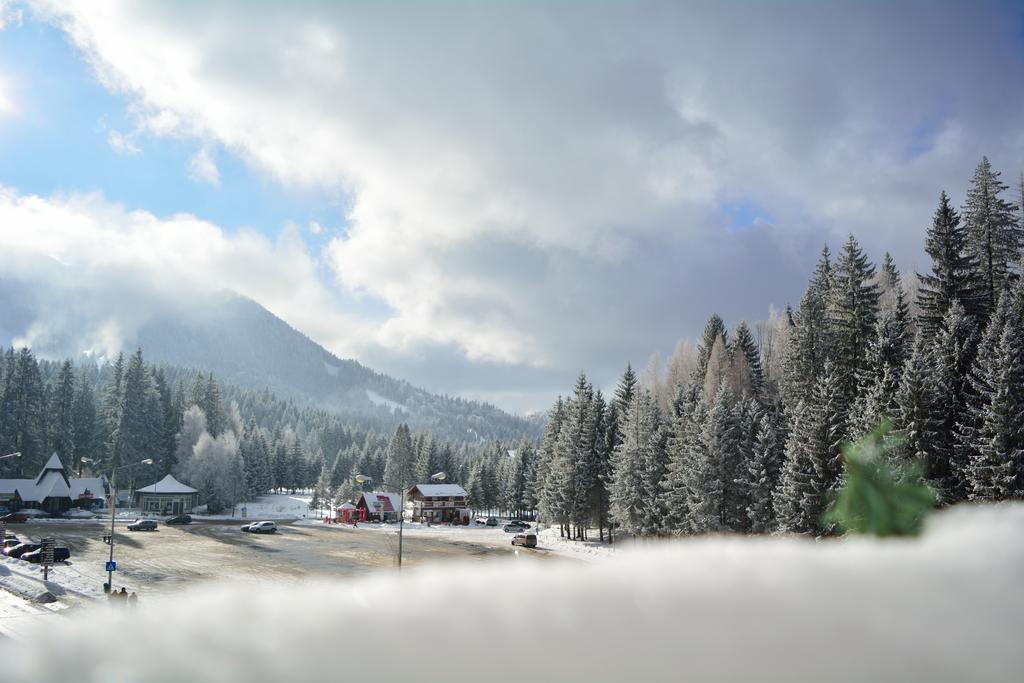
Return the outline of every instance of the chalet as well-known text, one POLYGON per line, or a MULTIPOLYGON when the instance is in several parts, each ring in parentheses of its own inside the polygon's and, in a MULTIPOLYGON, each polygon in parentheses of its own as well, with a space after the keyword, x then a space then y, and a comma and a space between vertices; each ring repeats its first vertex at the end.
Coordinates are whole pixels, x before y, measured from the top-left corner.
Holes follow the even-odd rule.
POLYGON ((454 484, 421 484, 412 487, 407 494, 407 499, 412 505, 412 520, 431 523, 443 523, 468 524, 470 513, 468 503, 468 494, 461 486, 454 484))
POLYGON ((364 492, 356 503, 356 508, 361 511, 365 510, 365 513, 359 512, 359 521, 380 521, 385 522, 398 521, 398 514, 401 504, 401 496, 397 493, 373 492, 364 492))
POLYGON ((105 477, 88 478, 69 478, 59 456, 55 452, 35 479, 0 479, 0 505, 12 511, 24 508, 37 508, 51 514, 60 514, 74 507, 89 508, 103 506, 105 497, 109 494, 109 486, 105 477))
POLYGON ((151 485, 138 489, 134 493, 134 503, 141 511, 162 514, 176 515, 189 512, 198 505, 198 491, 176 480, 172 475, 168 474, 161 480, 151 485))

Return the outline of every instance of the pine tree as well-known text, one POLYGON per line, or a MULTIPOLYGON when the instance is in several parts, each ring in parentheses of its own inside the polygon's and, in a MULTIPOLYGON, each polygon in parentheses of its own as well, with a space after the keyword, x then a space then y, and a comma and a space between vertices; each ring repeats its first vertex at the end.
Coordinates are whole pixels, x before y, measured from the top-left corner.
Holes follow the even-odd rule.
POLYGON ((761 414, 758 425, 753 455, 748 464, 746 475, 746 495, 748 502, 746 510, 749 522, 749 531, 753 533, 767 533, 774 529, 776 525, 773 503, 773 494, 776 488, 780 473, 781 447, 776 426, 770 414, 766 411, 761 414))
POLYGON ((827 312, 827 303, 832 285, 832 272, 827 245, 823 250, 814 275, 802 298, 798 311, 794 314, 789 343, 785 354, 783 396, 786 405, 794 406, 800 401, 808 398, 826 361, 830 356, 832 349, 827 312))
POLYGON ((414 456, 412 438, 408 426, 403 423, 397 427, 388 447, 384 475, 386 485, 394 489, 403 490, 414 484, 414 456))
POLYGON ((75 452, 75 416, 74 412, 75 392, 75 378, 71 360, 67 360, 62 364, 53 389, 53 400, 51 404, 51 416, 53 427, 51 437, 51 448, 56 451, 64 462, 70 464, 75 452))
POLYGON ((670 429, 666 445, 667 462, 665 475, 661 483, 662 508, 665 512, 662 526, 665 532, 675 534, 693 533, 690 516, 690 510, 692 478, 697 471, 693 464, 699 453, 703 453, 700 438, 700 433, 706 413, 703 395, 681 391, 680 398, 676 403, 676 414, 670 429), (693 396, 692 400, 686 400, 686 396, 693 396))
POLYGON ((951 205, 946 193, 942 191, 931 227, 928 231, 925 249, 932 260, 931 274, 917 275, 920 285, 918 291, 918 323, 923 333, 929 338, 937 333, 943 319, 954 301, 958 301, 971 316, 980 314, 976 273, 977 267, 968 248, 968 228, 961 224, 959 215, 951 205))
POLYGON ((934 399, 932 405, 934 428, 934 439, 927 454, 926 469, 928 476, 939 489, 941 499, 948 504, 966 499, 967 485, 965 471, 965 454, 957 436, 963 425, 969 425, 968 404, 971 400, 968 378, 977 353, 978 335, 974 320, 957 301, 950 307, 931 345, 931 382, 925 387, 934 399))
POLYGON ((1009 289, 1005 289, 982 339, 970 377, 970 390, 965 418, 958 427, 960 463, 967 485, 967 496, 972 499, 993 500, 1014 495, 1017 490, 1024 446, 1021 418, 1024 412, 1024 332, 1021 328, 1022 323, 1014 304, 1014 298, 1009 289))
POLYGON ((81 473, 82 458, 93 460, 99 459, 100 439, 97 412, 93 388, 83 376, 79 381, 74 404, 74 435, 75 433, 73 460, 81 473))
POLYGON ((707 533, 728 529, 727 513, 724 505, 726 481, 729 471, 726 465, 730 454, 736 451, 736 432, 731 408, 732 398, 728 387, 720 386, 704 418, 699 425, 698 438, 689 440, 691 450, 688 457, 691 469, 687 483, 689 528, 694 533, 707 533))
MULTIPOLYGON (((762 400, 764 396, 764 373, 760 356, 760 352, 746 322, 742 321, 737 327, 730 351, 734 359, 742 358, 745 362, 749 379, 749 387, 751 395, 762 400)), ((734 385, 734 391, 739 392, 740 388, 734 385)))
POLYGON ((694 380, 702 386, 704 383, 710 357, 716 341, 721 337, 723 345, 727 342, 727 334, 724 322, 718 314, 712 314, 706 322, 701 341, 698 347, 697 365, 694 372, 694 380))
POLYGON ((963 214, 967 232, 967 246, 976 267, 976 281, 980 298, 980 308, 986 316, 994 311, 1000 293, 1008 279, 1012 266, 1019 261, 1024 234, 1013 215, 1017 207, 998 196, 1009 187, 1000 181, 1000 172, 994 171, 985 156, 976 169, 967 193, 963 214))
POLYGON ((785 465, 774 503, 780 529, 791 532, 820 533, 825 530, 821 520, 833 491, 840 485, 840 449, 845 431, 845 399, 840 373, 832 363, 828 360, 808 402, 800 401, 793 410, 790 433, 785 449, 785 465))
POLYGON ((875 334, 875 326, 878 318, 880 294, 878 285, 873 281, 875 270, 866 257, 854 237, 850 235, 835 266, 828 310, 828 321, 831 329, 835 363, 843 389, 845 402, 850 403, 856 398, 861 378, 868 373, 868 347, 875 334))
MULTIPOLYGON (((923 335, 918 335, 905 365, 900 386, 896 397, 897 411, 893 418, 898 445, 890 451, 891 457, 904 463, 922 462, 925 466, 925 475, 940 491, 946 485, 949 475, 949 452, 942 449, 938 443, 937 402, 943 397, 938 392, 934 392, 935 384, 934 370, 923 335)), ((861 436, 868 434, 873 430, 866 430, 861 436)))
POLYGON ((658 423, 657 409, 648 390, 640 388, 634 394, 628 406, 622 424, 622 440, 612 457, 613 480, 610 487, 611 505, 611 514, 616 526, 632 533, 643 535, 655 532, 661 520, 656 516, 658 491, 664 468, 664 438, 658 423))

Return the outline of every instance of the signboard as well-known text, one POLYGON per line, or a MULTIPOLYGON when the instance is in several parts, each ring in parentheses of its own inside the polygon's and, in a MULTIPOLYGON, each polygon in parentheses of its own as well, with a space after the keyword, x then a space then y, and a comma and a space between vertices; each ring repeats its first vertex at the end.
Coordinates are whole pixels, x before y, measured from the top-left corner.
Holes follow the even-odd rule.
POLYGON ((116 571, 116 561, 109 561, 105 563, 105 571, 109 572, 116 571))
POLYGON ((43 564, 44 572, 44 580, 48 580, 48 572, 49 568, 54 562, 54 538, 43 538, 41 541, 41 560, 43 564))

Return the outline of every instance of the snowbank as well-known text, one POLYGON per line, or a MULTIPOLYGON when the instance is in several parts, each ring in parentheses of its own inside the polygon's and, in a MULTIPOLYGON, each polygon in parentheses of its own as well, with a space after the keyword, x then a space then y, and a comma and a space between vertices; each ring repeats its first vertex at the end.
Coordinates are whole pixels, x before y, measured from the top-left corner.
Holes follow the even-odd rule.
POLYGON ((441 667, 447 679, 471 677, 489 681, 554 680, 620 681, 1001 681, 1018 680, 1024 659, 1019 640, 1024 624, 1024 592, 1019 588, 1024 556, 1024 505, 958 508, 937 516, 921 540, 848 539, 819 541, 791 538, 713 538, 635 547, 596 564, 527 562, 448 564, 367 579, 295 586, 207 585, 189 593, 145 601, 134 611, 97 606, 95 611, 41 627, 28 644, 0 644, 5 682, 47 680, 108 681, 113 670, 121 680, 179 681, 183 680, 260 681, 335 679, 413 680, 441 667), (132 647, 107 648, 110 633, 132 633, 132 647))

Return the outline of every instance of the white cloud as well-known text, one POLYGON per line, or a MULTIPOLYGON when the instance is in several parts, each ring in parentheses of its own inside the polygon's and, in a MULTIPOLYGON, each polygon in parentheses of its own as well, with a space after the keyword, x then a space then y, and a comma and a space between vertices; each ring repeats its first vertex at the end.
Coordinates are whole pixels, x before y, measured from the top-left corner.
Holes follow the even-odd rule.
POLYGON ((716 4, 494 3, 468 11, 463 3, 314 3, 247 7, 218 3, 140 4, 38 1, 35 8, 66 29, 106 86, 129 96, 150 132, 198 140, 198 177, 217 182, 210 148, 224 149, 288 186, 325 188, 350 194, 349 230, 330 239, 327 258, 344 290, 382 298, 395 313, 375 335, 383 347, 408 355, 426 347, 458 347, 468 359, 560 368, 568 380, 581 366, 604 371, 696 331, 711 308, 731 319, 763 315, 770 302, 795 301, 819 242, 855 231, 877 257, 886 247, 911 268, 940 188, 957 194, 982 152, 999 164, 1019 163, 1024 147, 1017 130, 1024 93, 1015 86, 1023 66, 1009 23, 996 7, 750 3, 740 12, 716 4), (746 201, 774 219, 741 235, 726 235, 720 204, 746 201), (967 49, 952 51, 934 36, 951 34, 967 49))
POLYGON ((111 129, 108 133, 107 140, 111 148, 117 153, 123 155, 137 155, 141 153, 141 150, 134 140, 132 135, 125 135, 116 130, 111 129))
POLYGON ((319 222, 315 221, 310 221, 308 228, 309 232, 313 235, 319 236, 324 233, 325 229, 319 222))
MULTIPOLYGON (((107 354, 116 350, 153 313, 168 305, 197 310, 210 293, 230 291, 252 298, 342 355, 356 355, 361 340, 372 339, 372 329, 345 314, 331 290, 317 276, 317 263, 296 230, 286 230, 275 242, 248 230, 231 235, 215 225, 186 214, 160 218, 144 211, 130 211, 97 195, 71 195, 46 198, 21 194, 0 187, 0 252, 5 254, 4 277, 33 282, 52 282, 98 293, 104 309, 88 319, 90 328, 81 330, 80 348, 107 354)), ((60 306, 42 310, 19 341, 39 345, 65 332, 75 306, 60 306)))
POLYGON ((220 172, 213 158, 212 153, 208 147, 203 147, 194 155, 190 161, 188 173, 190 178, 196 182, 205 183, 216 187, 220 187, 220 172))
POLYGON ((22 8, 15 6, 15 0, 0 0, 0 32, 9 26, 20 26, 23 21, 24 12, 22 8))

